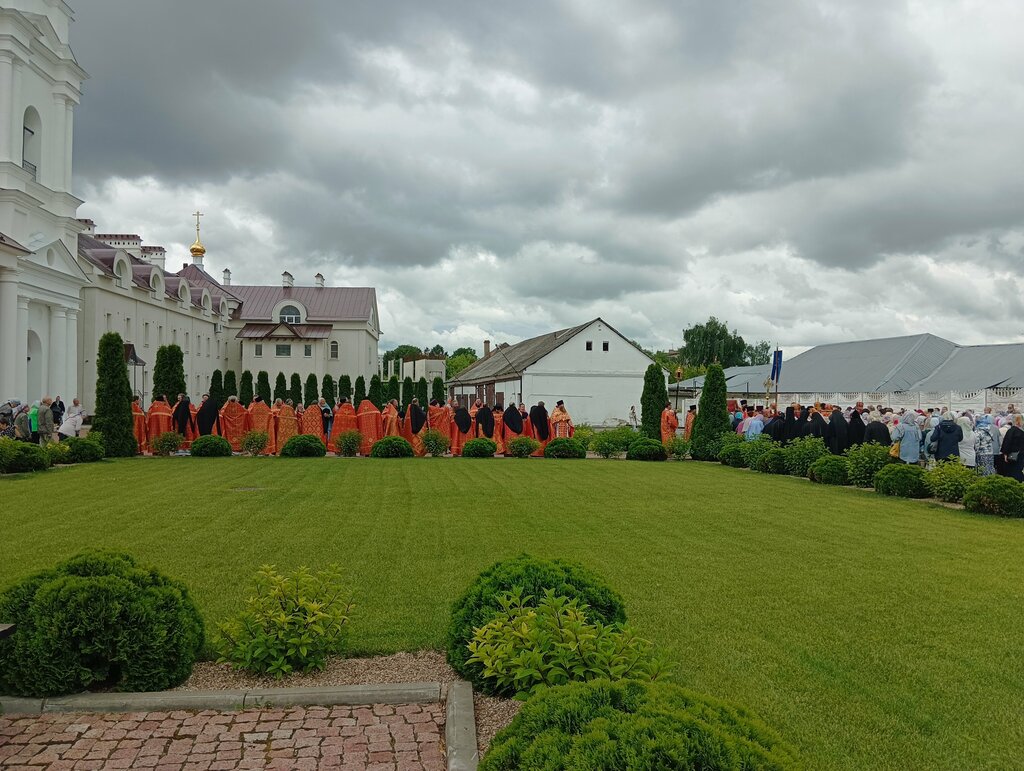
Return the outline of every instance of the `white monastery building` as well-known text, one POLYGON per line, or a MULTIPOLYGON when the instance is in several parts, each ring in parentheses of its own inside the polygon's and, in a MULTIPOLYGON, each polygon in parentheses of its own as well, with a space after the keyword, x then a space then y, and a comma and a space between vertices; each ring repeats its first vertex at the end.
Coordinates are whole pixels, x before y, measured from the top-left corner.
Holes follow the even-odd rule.
POLYGON ((492 349, 488 340, 484 344, 484 357, 468 367, 448 383, 450 394, 465 403, 479 398, 489 405, 500 404, 506 407, 514 402, 531 406, 542 400, 550 412, 558 400, 562 400, 576 424, 587 423, 596 426, 613 426, 627 424, 631 407, 635 406, 639 416, 645 372, 653 360, 600 317, 581 325, 532 338, 513 345, 502 344, 492 349))
POLYGON ((81 201, 71 194, 73 117, 86 76, 68 45, 72 12, 63 0, 0 0, 0 399, 38 400, 44 395, 82 398, 87 411, 94 407, 95 357, 101 334, 117 331, 125 341, 133 388, 146 401, 151 400, 152 372, 158 346, 175 343, 183 349, 187 387, 194 396, 208 387, 214 369, 267 373, 272 383, 278 372, 307 374, 371 378, 378 370, 379 319, 374 288, 327 287, 318 273, 314 286, 296 286, 290 273, 284 272, 280 286, 233 286, 227 269, 220 283, 204 272, 205 251, 197 229, 191 262, 175 273, 168 273, 164 248, 144 245, 138 234, 96 234, 94 222, 75 218, 81 201))

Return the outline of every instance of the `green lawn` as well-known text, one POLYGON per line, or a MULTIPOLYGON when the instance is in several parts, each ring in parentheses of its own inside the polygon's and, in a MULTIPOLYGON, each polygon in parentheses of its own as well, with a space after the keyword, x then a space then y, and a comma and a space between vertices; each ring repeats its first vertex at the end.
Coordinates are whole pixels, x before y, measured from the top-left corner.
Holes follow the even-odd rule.
POLYGON ((522 552, 579 560, 601 574, 624 595, 631 620, 641 632, 672 653, 677 682, 750 707, 799 748, 809 768, 1018 768, 1024 752, 1024 522, 981 517, 941 507, 697 463, 642 464, 616 461, 199 459, 174 458, 119 461, 0 480, 0 585, 94 544, 124 549, 187 581, 210 622, 237 610, 252 571, 268 561, 282 568, 339 562, 349 576, 358 605, 351 639, 358 652, 378 652, 441 647, 450 602, 480 570, 495 560, 522 552))

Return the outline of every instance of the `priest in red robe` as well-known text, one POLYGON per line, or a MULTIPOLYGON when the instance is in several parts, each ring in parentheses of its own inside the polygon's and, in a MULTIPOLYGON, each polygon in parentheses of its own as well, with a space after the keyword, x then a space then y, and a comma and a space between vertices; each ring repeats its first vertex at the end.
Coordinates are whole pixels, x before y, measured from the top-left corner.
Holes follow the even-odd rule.
POLYGON ((552 438, 571 438, 574 433, 574 425, 563 401, 559 400, 551 414, 550 421, 552 438))
POLYGON ((401 436, 401 431, 399 423, 398 404, 396 399, 391 399, 385 406, 382 412, 383 436, 401 436))
POLYGON ((529 413, 526 408, 524 403, 520 403, 518 406, 518 410, 520 414, 523 427, 522 430, 522 435, 532 438, 535 438, 531 423, 530 424, 529 413))
POLYGON ((147 418, 146 414, 139 403, 140 397, 134 396, 131 406, 133 418, 133 433, 137 443, 137 452, 141 454, 147 451, 147 418))
POLYGON ((167 401, 165 396, 161 396, 154 400, 150 407, 147 419, 147 435, 150 442, 162 434, 173 431, 172 420, 172 411, 170 406, 167 401))
POLYGON ((330 443, 333 448, 337 439, 341 434, 349 431, 358 430, 357 416, 353 406, 346 397, 341 397, 334 411, 334 417, 331 430, 330 443))
POLYGON ((298 419, 290 400, 283 401, 279 398, 275 404, 276 410, 276 435, 275 440, 277 453, 280 454, 287 440, 298 433, 298 419))
POLYGON ((672 408, 670 403, 667 402, 661 416, 661 439, 663 444, 668 445, 675 437, 679 424, 678 418, 676 412, 672 408))
POLYGON ((504 425, 504 414, 501 404, 496 404, 493 410, 494 432, 493 439, 497 446, 496 453, 503 456, 505 452, 504 425))
POLYGON ((262 454, 269 455, 276 455, 276 433, 275 416, 270 406, 257 394, 248 408, 248 430, 267 433, 268 441, 262 454))
POLYGON ((311 435, 318 437, 321 441, 325 440, 323 425, 323 415, 318 406, 314 404, 304 409, 299 420, 299 433, 311 435))
POLYGON ((245 409, 238 401, 237 396, 230 396, 227 402, 221 410, 219 417, 221 434, 230 444, 233 452, 241 452, 241 439, 249 429, 248 420, 248 414, 245 409))
POLYGON ((357 416, 358 429, 362 435, 363 439, 360 449, 360 454, 368 456, 374 443, 382 437, 382 414, 370 400, 364 399, 359 406, 357 416))

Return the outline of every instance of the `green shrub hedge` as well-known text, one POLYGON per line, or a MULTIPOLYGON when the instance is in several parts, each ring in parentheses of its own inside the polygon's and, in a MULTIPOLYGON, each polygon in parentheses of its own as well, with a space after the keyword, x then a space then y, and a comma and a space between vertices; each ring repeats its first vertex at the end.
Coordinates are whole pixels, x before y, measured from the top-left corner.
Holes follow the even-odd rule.
POLYGON ((314 435, 300 434, 289 438, 281 449, 279 454, 283 457, 297 458, 298 457, 324 457, 327 451, 324 442, 318 437, 314 435))
POLYGON ((401 458, 414 456, 414 451, 410 443, 404 438, 397 436, 387 436, 374 443, 371 448, 370 457, 377 458, 401 458))
POLYGON ((747 467, 747 463, 743 446, 735 444, 731 444, 723 447, 719 454, 719 460, 721 464, 737 468, 743 468, 747 467))
POLYGON ((362 434, 357 430, 352 429, 341 433, 335 438, 334 443, 335 450, 338 455, 345 457, 354 457, 358 454, 362 444, 362 434))
MULTIPOLYGON (((50 441, 43 447, 46 453, 51 467, 53 466, 70 463, 68 457, 70 450, 67 442, 54 442, 50 441)), ((2 456, 0 456, 0 467, 3 463, 2 456)))
POLYGON ((629 446, 626 456, 627 460, 642 461, 663 461, 667 460, 668 454, 665 447, 660 441, 649 439, 641 439, 634 442, 629 446))
POLYGON ((459 598, 453 604, 446 639, 447 658, 450 665, 464 678, 471 681, 479 688, 485 688, 481 667, 467 663, 470 654, 467 646, 473 637, 474 629, 482 627, 495 618, 501 611, 500 597, 506 593, 518 589, 526 596, 540 597, 548 588, 558 595, 578 600, 588 606, 588 617, 592 622, 607 623, 625 623, 626 615, 622 598, 599 577, 579 564, 560 560, 547 560, 523 554, 516 557, 495 563, 480 574, 459 598))
POLYGON ((873 487, 875 474, 884 467, 898 461, 890 456, 890 448, 873 442, 853 446, 847 450, 848 471, 849 483, 856 486, 866 488, 873 487))
POLYGON ((683 460, 688 457, 691 449, 691 443, 682 437, 676 436, 671 439, 666 445, 666 449, 669 455, 675 460, 683 460))
POLYGON ((190 450, 191 457, 230 457, 232 454, 231 446, 228 440, 219 436, 208 435, 199 437, 192 442, 190 450))
POLYGON ((780 447, 773 447, 759 456, 756 461, 754 468, 758 472, 770 474, 787 474, 786 459, 786 455, 784 449, 780 447))
POLYGON ((1007 517, 1024 517, 1024 485, 1009 477, 995 476, 987 476, 978 480, 967 489, 963 497, 964 508, 968 511, 1007 517))
POLYGON ((425 450, 433 457, 443 456, 449 449, 451 442, 449 436, 435 429, 430 429, 423 433, 422 439, 425 450))
POLYGON ((836 485, 840 486, 848 484, 848 467, 846 457, 831 455, 819 457, 808 469, 808 477, 811 481, 827 485, 836 485))
POLYGON ((565 771, 583 769, 598 771, 659 771, 675 769, 740 770, 799 768, 799 760, 795 753, 775 732, 745 710, 666 683, 598 680, 550 688, 529 699, 509 726, 498 733, 479 767, 481 771, 565 771))
POLYGON ((515 458, 526 458, 530 456, 540 448, 540 442, 531 437, 523 436, 519 436, 506 443, 506 451, 515 458))
POLYGON ((38 445, 6 438, 2 438, 0 442, 0 473, 22 473, 46 470, 51 464, 50 455, 45 448, 38 445))
POLYGON ((245 433, 242 437, 240 445, 241 450, 251 456, 257 456, 263 453, 269 443, 269 436, 267 432, 261 431, 250 431, 245 433))
POLYGON ((933 468, 927 471, 925 477, 925 483, 929 492, 932 496, 944 501, 958 503, 962 502, 965 493, 969 487, 981 478, 975 469, 964 466, 958 457, 957 459, 939 463, 933 468))
POLYGON ((151 449, 154 454, 164 456, 168 456, 178 451, 184 441, 184 437, 180 434, 172 431, 159 434, 150 444, 151 449))
POLYGON ((463 445, 462 456, 470 458, 493 458, 497 450, 497 443, 487 438, 477 438, 468 441, 463 445))
POLYGON ((63 443, 68 449, 66 462, 74 464, 98 462, 104 459, 105 451, 100 437, 94 437, 91 433, 85 437, 71 437, 63 443))
POLYGON ((544 450, 544 457, 556 459, 581 459, 586 458, 586 448, 583 444, 572 438, 558 438, 550 441, 546 446, 544 450))
POLYGON ((137 563, 128 555, 110 551, 88 551, 10 586, 0 596, 0 619, 16 624, 15 634, 0 642, 0 693, 40 697, 72 693, 99 687, 130 691, 150 691, 171 688, 186 680, 204 642, 202 617, 183 583, 160 574, 155 568, 137 563))
POLYGON ((925 470, 916 464, 908 464, 898 463, 888 465, 877 472, 874 478, 874 485, 876 492, 885 495, 913 498, 923 498, 928 496, 928 490, 925 483, 925 470))
POLYGON ((784 448, 786 470, 790 475, 806 477, 811 464, 819 458, 830 453, 821 438, 813 437, 803 437, 793 441, 784 448))
POLYGON ((757 460, 771 449, 781 447, 770 439, 767 435, 762 434, 750 441, 744 442, 741 446, 746 466, 752 469, 756 468, 757 460))

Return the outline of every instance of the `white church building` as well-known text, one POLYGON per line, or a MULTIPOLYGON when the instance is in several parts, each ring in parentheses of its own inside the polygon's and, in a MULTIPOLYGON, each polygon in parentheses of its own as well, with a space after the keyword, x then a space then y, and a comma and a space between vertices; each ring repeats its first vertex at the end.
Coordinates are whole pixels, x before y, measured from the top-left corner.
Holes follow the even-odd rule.
POLYGON ((86 76, 68 45, 73 13, 63 0, 0 0, 0 401, 12 398, 33 401, 45 396, 80 397, 88 412, 94 404, 97 342, 109 330, 123 337, 134 391, 145 400, 152 398, 152 372, 158 346, 175 343, 184 351, 187 388, 195 396, 207 388, 214 369, 268 373, 272 383, 278 372, 300 375, 370 377, 378 371, 379 316, 374 288, 328 287, 319 273, 311 286, 298 286, 286 271, 279 286, 232 286, 228 270, 219 283, 202 267, 206 251, 197 231, 190 262, 174 273, 167 271, 165 249, 144 245, 139 234, 96 233, 94 222, 75 217, 82 202, 71 193, 73 117, 86 76))

